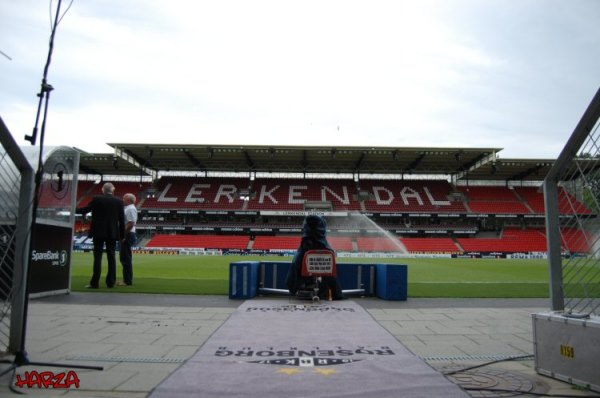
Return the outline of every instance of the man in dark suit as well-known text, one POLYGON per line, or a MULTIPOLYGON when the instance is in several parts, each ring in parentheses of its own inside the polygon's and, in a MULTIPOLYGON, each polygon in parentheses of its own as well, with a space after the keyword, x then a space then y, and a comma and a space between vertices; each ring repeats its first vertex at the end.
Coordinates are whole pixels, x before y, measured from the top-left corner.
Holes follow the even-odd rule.
POLYGON ((113 196, 115 186, 111 183, 105 183, 102 188, 102 195, 95 196, 91 201, 88 206, 76 209, 76 213, 85 215, 91 211, 92 217, 90 235, 93 239, 94 250, 93 251, 94 258, 93 263, 93 275, 87 288, 98 288, 101 274, 102 264, 102 257, 105 246, 108 263, 108 270, 106 278, 106 285, 110 288, 114 287, 116 280, 116 260, 115 256, 116 242, 124 239, 125 228, 124 205, 123 201, 119 198, 113 196))

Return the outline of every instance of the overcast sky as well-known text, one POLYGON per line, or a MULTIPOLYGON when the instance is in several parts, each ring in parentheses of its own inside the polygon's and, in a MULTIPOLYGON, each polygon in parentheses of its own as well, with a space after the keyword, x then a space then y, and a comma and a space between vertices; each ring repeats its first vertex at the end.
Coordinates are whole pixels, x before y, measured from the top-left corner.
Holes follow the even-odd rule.
MULTIPOLYGON (((106 143, 242 144, 420 147, 499 147, 501 158, 556 158, 600 85, 600 0, 488 0, 296 1, 74 0, 58 26, 48 80, 52 87, 44 145, 70 145, 92 152, 111 152, 106 143)), ((51 28, 51 12, 56 12, 57 0, 3 0, 0 5, 0 113, 19 145, 31 145, 22 138, 33 130, 51 28)), ((62 14, 71 0, 63 0, 62 14)))

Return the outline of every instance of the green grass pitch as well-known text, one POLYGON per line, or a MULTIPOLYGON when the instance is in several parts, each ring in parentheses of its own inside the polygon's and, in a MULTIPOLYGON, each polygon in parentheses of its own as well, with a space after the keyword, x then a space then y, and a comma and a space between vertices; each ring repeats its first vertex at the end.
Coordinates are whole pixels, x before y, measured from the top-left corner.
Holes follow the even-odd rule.
MULTIPOLYGON (((359 262, 399 263, 408 265, 408 297, 486 298, 549 297, 548 264, 546 260, 478 259, 414 259, 410 258, 390 259, 356 259, 338 258, 338 263, 359 262)), ((112 289, 102 288, 106 272, 106 258, 103 259, 103 271, 100 291, 112 291, 138 293, 216 295, 228 295, 229 264, 238 261, 291 261, 290 257, 211 256, 192 256, 137 254, 134 258, 134 285, 130 287, 119 287, 112 289)), ((92 272, 92 253, 74 253, 72 259, 71 291, 84 291, 92 272)), ((121 266, 117 263, 117 280, 121 280, 121 266)))

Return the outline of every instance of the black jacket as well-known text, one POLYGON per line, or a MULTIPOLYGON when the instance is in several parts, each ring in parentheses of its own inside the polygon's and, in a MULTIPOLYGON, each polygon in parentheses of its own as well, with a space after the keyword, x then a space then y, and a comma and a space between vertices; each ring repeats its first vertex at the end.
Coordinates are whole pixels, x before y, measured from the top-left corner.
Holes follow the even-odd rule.
MULTIPOLYGON (((316 215, 310 215, 305 218, 303 225, 302 237, 300 246, 293 260, 287 276, 286 284, 290 293, 294 295, 299 289, 303 289, 306 284, 312 282, 312 278, 302 278, 301 273, 302 263, 305 253, 310 250, 319 250, 324 249, 333 251, 326 238, 327 226, 325 219, 316 215)), ((323 293, 330 289, 333 291, 333 299, 342 299, 343 297, 341 289, 335 277, 324 277, 322 281, 319 296, 325 298, 323 293)))
POLYGON ((76 213, 83 214, 92 213, 92 219, 90 233, 89 237, 95 237, 105 239, 123 240, 125 232, 124 204, 122 200, 111 195, 98 195, 93 198, 89 205, 76 210, 76 213))

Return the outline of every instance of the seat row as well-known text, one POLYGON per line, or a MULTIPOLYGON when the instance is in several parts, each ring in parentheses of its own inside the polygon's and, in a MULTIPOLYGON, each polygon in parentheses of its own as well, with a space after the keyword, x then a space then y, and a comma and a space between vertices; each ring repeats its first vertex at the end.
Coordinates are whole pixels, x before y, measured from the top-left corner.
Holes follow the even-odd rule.
MULTIPOLYGON (((398 252, 423 253, 494 252, 508 253, 521 252, 547 252, 546 236, 543 231, 538 229, 506 229, 500 238, 441 238, 437 237, 417 238, 404 237, 393 239, 382 237, 357 237, 331 236, 327 239, 335 251, 362 252, 398 252)), ((185 248, 257 250, 273 251, 298 249, 301 240, 301 236, 257 236, 252 240, 249 236, 235 235, 195 235, 173 234, 157 234, 147 243, 146 248, 185 248)), ((585 252, 589 251, 588 239, 583 232, 573 229, 564 229, 562 233, 563 239, 563 248, 572 252, 585 252)))

